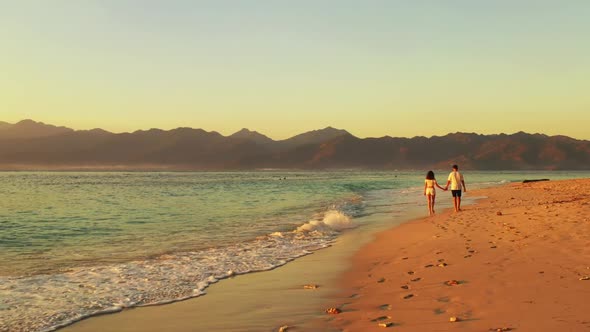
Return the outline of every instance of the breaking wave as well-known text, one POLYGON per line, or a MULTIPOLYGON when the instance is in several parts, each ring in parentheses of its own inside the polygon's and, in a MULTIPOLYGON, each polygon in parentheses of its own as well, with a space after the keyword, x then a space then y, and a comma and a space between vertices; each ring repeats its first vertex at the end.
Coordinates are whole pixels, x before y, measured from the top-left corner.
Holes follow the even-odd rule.
POLYGON ((337 232, 356 227, 352 224, 351 218, 339 211, 333 210, 329 210, 324 216, 322 220, 314 220, 310 221, 303 225, 297 228, 297 232, 310 232, 314 231, 321 232, 337 232))

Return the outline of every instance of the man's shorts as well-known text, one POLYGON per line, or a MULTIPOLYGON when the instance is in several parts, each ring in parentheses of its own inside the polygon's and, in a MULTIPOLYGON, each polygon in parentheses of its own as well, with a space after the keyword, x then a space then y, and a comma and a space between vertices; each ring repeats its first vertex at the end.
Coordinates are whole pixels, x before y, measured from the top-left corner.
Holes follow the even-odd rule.
POLYGON ((462 192, 462 190, 451 190, 452 196, 455 197, 459 197, 460 199, 462 192))

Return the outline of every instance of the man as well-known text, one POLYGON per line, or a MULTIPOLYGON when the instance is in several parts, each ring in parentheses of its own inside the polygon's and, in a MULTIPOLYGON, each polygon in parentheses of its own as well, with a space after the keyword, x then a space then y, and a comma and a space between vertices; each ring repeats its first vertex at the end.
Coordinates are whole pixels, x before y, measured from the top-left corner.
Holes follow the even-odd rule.
POLYGON ((461 211, 461 198, 462 190, 467 192, 463 176, 458 170, 457 164, 452 166, 453 171, 449 175, 445 189, 446 191, 451 184, 451 190, 453 198, 455 212, 461 211))

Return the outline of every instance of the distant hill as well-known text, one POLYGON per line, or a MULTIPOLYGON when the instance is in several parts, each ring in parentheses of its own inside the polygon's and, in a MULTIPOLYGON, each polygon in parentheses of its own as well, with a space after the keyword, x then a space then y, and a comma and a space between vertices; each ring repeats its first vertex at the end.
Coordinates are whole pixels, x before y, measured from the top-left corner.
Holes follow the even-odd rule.
POLYGON ((47 125, 41 122, 36 122, 32 120, 23 120, 15 124, 11 124, 4 122, 0 122, 0 139, 27 138, 44 137, 72 132, 74 131, 72 129, 64 127, 58 127, 51 125, 47 125))
POLYGON ((481 135, 473 133, 454 133, 443 136, 404 138, 387 137, 362 139, 354 136, 346 131, 329 127, 301 134, 285 140, 276 141, 262 134, 244 128, 228 137, 215 132, 208 132, 201 129, 179 128, 167 131, 158 129, 117 134, 99 129, 77 131, 64 127, 59 127, 29 120, 24 120, 15 124, 0 122, 0 169, 158 169, 181 170, 234 170, 276 168, 301 169, 426 169, 447 168, 454 163, 460 164, 463 169, 494 170, 516 170, 551 169, 590 170, 590 141, 578 140, 564 136, 550 136, 520 132, 515 134, 481 135))
POLYGON ((316 130, 300 134, 285 140, 279 142, 283 147, 290 148, 307 145, 314 144, 319 144, 335 139, 339 137, 348 136, 353 136, 345 130, 336 129, 331 127, 328 127, 320 130, 316 130))
POLYGON ((275 142, 270 138, 266 136, 255 131, 251 131, 245 128, 244 128, 239 131, 229 136, 229 138, 248 140, 250 140, 258 144, 263 145, 269 145, 275 142))

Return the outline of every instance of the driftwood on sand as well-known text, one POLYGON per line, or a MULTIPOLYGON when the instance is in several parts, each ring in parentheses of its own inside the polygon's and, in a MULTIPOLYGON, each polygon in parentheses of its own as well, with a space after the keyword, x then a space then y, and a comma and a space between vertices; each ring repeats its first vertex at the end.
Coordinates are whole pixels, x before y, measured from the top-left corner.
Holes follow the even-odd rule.
POLYGON ((549 181, 549 179, 529 179, 531 180, 526 179, 528 180, 523 180, 522 183, 538 182, 543 181, 549 181))

